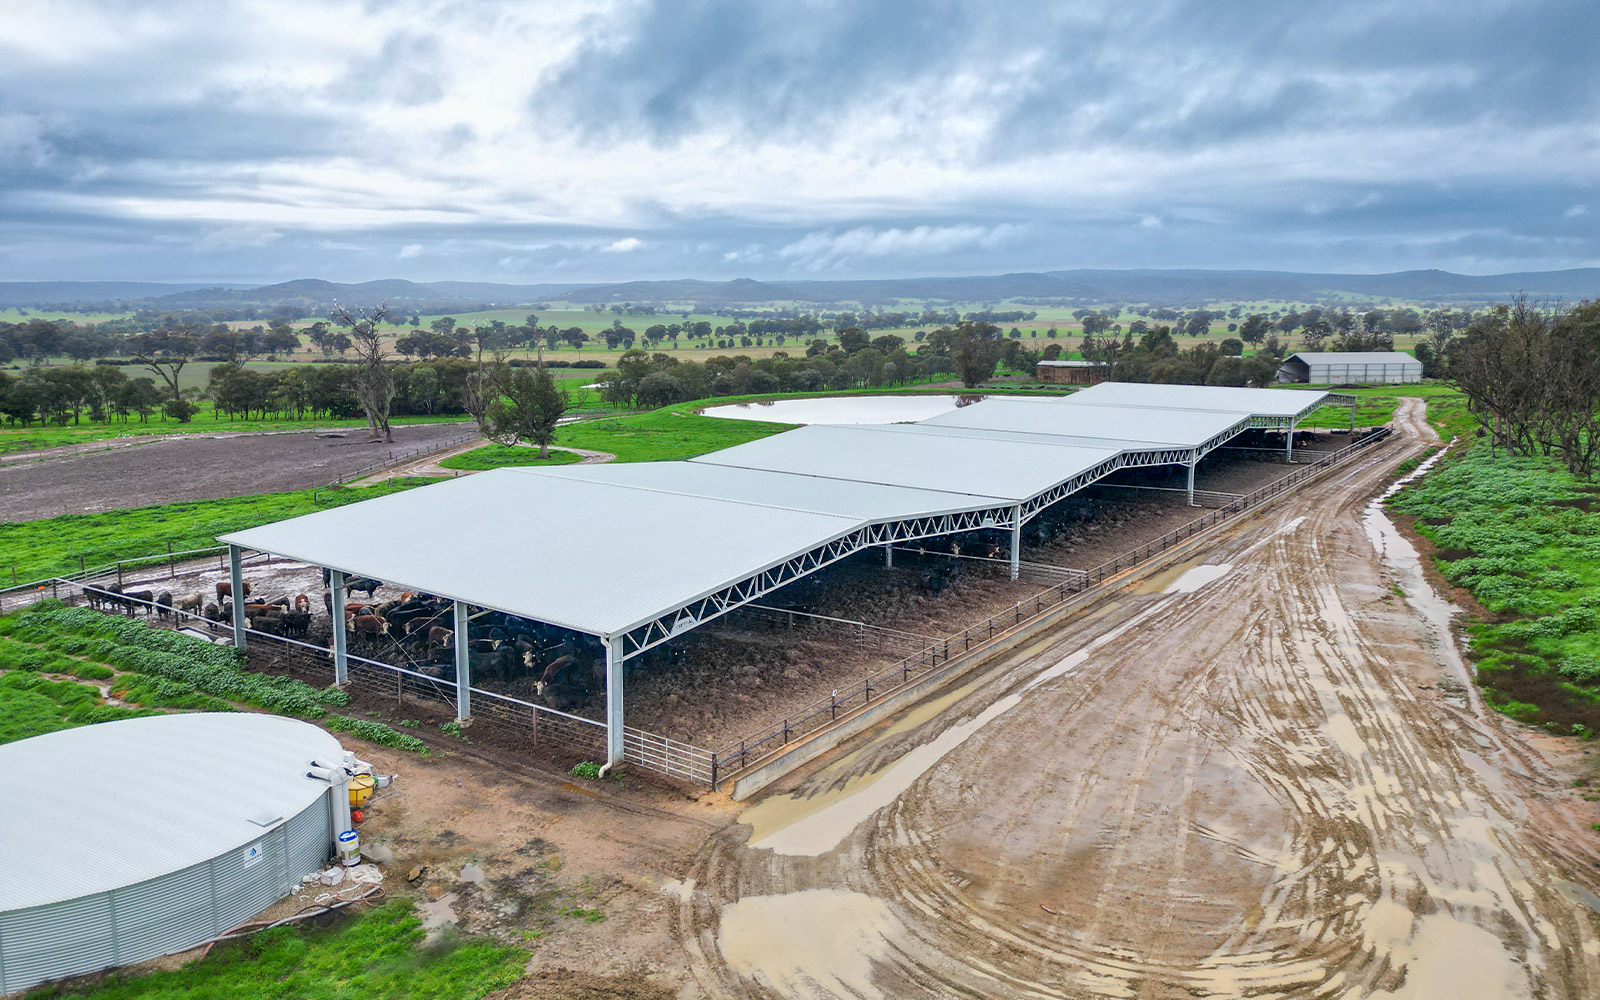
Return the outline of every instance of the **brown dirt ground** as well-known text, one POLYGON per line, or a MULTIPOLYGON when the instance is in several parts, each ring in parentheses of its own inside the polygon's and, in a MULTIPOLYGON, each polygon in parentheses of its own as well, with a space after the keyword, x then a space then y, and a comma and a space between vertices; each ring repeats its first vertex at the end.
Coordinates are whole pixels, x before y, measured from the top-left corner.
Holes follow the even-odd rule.
POLYGON ((460 423, 408 424, 394 428, 394 443, 368 443, 364 427, 268 434, 229 434, 221 424, 215 433, 163 438, 136 446, 86 452, 66 457, 0 467, 0 506, 8 520, 20 521, 162 503, 229 497, 316 487, 400 453, 460 435, 465 428, 460 423))
POLYGON ((1571 783, 1597 771, 1590 745, 1536 736, 1485 709, 1413 558, 1396 549, 1377 559, 1360 516, 1367 497, 1431 435, 1411 403, 1398 416, 1408 438, 1331 474, 1215 539, 1202 556, 1124 592, 995 665, 990 673, 792 775, 700 852, 678 930, 700 988, 709 997, 935 996, 1357 997, 1379 992, 1414 998, 1587 997, 1600 982, 1600 912, 1582 901, 1595 887, 1597 809, 1571 783), (1205 585, 1179 582, 1202 565, 1213 568, 1205 585))

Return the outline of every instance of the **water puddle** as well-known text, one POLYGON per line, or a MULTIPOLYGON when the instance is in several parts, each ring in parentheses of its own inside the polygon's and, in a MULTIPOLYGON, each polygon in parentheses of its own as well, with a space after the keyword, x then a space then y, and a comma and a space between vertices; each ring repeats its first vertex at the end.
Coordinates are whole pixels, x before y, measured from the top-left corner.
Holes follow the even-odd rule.
POLYGON ((1570 881, 1557 881, 1556 886, 1557 893, 1570 902, 1581 903, 1600 915, 1600 897, 1586 888, 1570 881))
POLYGON ((925 396, 855 396, 778 400, 767 402, 732 404, 707 408, 701 412, 706 416, 734 419, 800 424, 886 424, 918 421, 950 412, 984 398, 980 396, 929 395, 925 396))
POLYGON ((1406 485, 1425 474, 1442 458, 1447 449, 1439 449, 1411 472, 1398 480, 1366 506, 1362 516, 1363 528, 1383 563, 1396 578, 1405 594, 1405 600, 1436 628, 1441 652, 1456 670, 1461 681, 1469 684, 1472 676, 1460 658, 1451 637, 1451 619, 1459 610, 1435 592, 1424 574, 1419 552, 1385 514, 1384 502, 1406 485))
POLYGON ((794 856, 818 856, 838 846, 850 832, 884 806, 893 802, 937 763, 994 720, 1012 709, 1040 685, 1071 674, 1084 664, 1093 650, 1119 637, 1161 609, 1160 602, 1035 675, 1018 690, 1002 698, 972 718, 951 726, 929 742, 914 748, 879 771, 853 777, 842 786, 810 797, 774 796, 742 813, 738 821, 754 827, 748 847, 794 856))
POLYGON ((1203 586, 1223 577, 1232 569, 1232 564, 1206 564, 1193 567, 1169 584, 1161 593, 1167 594, 1180 593, 1191 593, 1203 586))
POLYGON ((872 979, 874 959, 889 952, 891 939, 903 936, 903 927, 884 902, 868 895, 831 889, 810 889, 787 894, 747 896, 722 909, 717 943, 722 957, 740 974, 757 981, 777 995, 788 997, 866 997, 883 995, 872 979))
POLYGON ((1405 966, 1405 979, 1401 988, 1388 995, 1407 1000, 1432 1000, 1437 997, 1455 1000, 1501 1000, 1531 996, 1527 974, 1516 965, 1499 938, 1487 930, 1458 920, 1446 914, 1437 913, 1418 918, 1416 932, 1409 944, 1396 950, 1391 960, 1405 966))

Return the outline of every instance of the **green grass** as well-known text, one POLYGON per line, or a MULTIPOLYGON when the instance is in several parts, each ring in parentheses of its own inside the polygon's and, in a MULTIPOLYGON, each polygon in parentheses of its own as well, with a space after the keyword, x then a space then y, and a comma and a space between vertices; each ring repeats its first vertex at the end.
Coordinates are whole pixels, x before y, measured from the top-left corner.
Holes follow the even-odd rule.
POLYGON ((74 681, 53 680, 34 672, 10 670, 0 673, 0 744, 94 723, 154 714, 153 711, 105 705, 96 687, 74 681))
POLYGON ((58 997, 83 997, 92 1000, 206 1000, 225 997, 231 1000, 359 1000, 475 1000, 522 978, 527 953, 483 938, 457 938, 434 945, 422 945, 424 933, 409 900, 400 899, 341 920, 328 930, 317 930, 304 923, 279 928, 216 948, 209 956, 178 969, 139 976, 120 975, 80 988, 45 987, 26 995, 28 1000, 58 997))
POLYGON ((681 404, 650 412, 581 422, 558 429, 556 443, 563 446, 614 453, 619 462, 663 461, 684 459, 755 440, 790 429, 794 425, 704 417, 692 411, 702 407, 730 401, 720 399, 681 404))
POLYGON ((565 465, 580 461, 582 456, 573 452, 552 451, 547 458, 539 459, 537 448, 490 444, 441 461, 439 465, 443 468, 479 471, 508 467, 565 465))
MULTIPOLYGON (((42 674, 78 673, 75 667, 86 664, 95 668, 95 677, 113 676, 110 693, 145 708, 227 711, 242 705, 300 718, 320 720, 324 726, 389 747, 426 754, 427 745, 382 723, 343 717, 328 711, 349 704, 349 694, 334 688, 317 688, 291 677, 253 673, 245 669, 238 651, 175 632, 152 628, 139 620, 44 601, 17 615, 0 618, 0 680, 19 689, 10 696, 28 729, 54 718, 34 695, 49 697, 61 704, 60 721, 43 731, 124 717, 101 704, 98 689, 69 682, 43 681, 42 674), (69 686, 39 688, 40 682, 69 686)), ((7 697, 0 697, 0 717, 9 718, 7 697)), ((12 738, 38 734, 27 731, 12 738)))
MULTIPOLYGON (((1329 391, 1357 397, 1356 427, 1374 427, 1390 422, 1402 398, 1422 398, 1428 400, 1430 418, 1437 405, 1461 398, 1459 393, 1451 387, 1434 383, 1419 383, 1404 385, 1390 385, 1348 389, 1333 389, 1329 391)), ((1327 406, 1296 425, 1302 428, 1344 428, 1349 426, 1349 410, 1341 406, 1327 406)))
POLYGON ((8 584, 14 562, 17 579, 24 582, 77 571, 81 560, 88 568, 120 560, 145 558, 165 552, 168 544, 176 551, 216 546, 216 535, 396 492, 435 480, 414 478, 391 480, 368 488, 332 487, 241 497, 150 506, 92 514, 68 515, 28 522, 0 522, 0 549, 5 555, 0 567, 8 584))
MULTIPOLYGON (((1487 612, 1468 626, 1479 679, 1491 704, 1516 718, 1561 727, 1583 726, 1586 732, 1600 725, 1600 486, 1576 478, 1547 458, 1492 455, 1485 441, 1469 438, 1459 454, 1398 494, 1390 503, 1396 511, 1416 518, 1416 530, 1436 546, 1434 557, 1443 575, 1472 594, 1487 612)), ((1437 419, 1448 429, 1464 419, 1448 405, 1437 419)))

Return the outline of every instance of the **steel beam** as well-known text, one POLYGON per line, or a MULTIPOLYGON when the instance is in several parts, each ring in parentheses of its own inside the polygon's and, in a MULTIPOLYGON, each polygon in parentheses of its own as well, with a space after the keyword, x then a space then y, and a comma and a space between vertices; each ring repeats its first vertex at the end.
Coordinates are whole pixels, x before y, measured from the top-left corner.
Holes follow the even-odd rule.
POLYGON ((456 599, 453 603, 454 621, 454 655, 457 695, 457 720, 464 722, 471 718, 471 675, 469 637, 469 624, 468 605, 456 599))
POLYGON ((228 548, 230 579, 232 594, 232 620, 235 648, 245 651, 247 642, 244 583, 242 572, 242 552, 239 546, 230 544, 228 548))
POLYGON ((1014 581, 1018 579, 1020 575, 1021 536, 1023 521, 1022 505, 1018 505, 1014 512, 1011 531, 1011 541, 1009 565, 1010 579, 1014 581))
POLYGON ((346 579, 342 571, 330 570, 331 609, 333 650, 335 673, 334 685, 342 686, 348 683, 348 638, 344 608, 347 601, 346 579))
POLYGON ((1199 460, 1188 464, 1187 487, 1187 501, 1189 506, 1195 506, 1194 493, 1195 489, 1196 469, 1199 460))

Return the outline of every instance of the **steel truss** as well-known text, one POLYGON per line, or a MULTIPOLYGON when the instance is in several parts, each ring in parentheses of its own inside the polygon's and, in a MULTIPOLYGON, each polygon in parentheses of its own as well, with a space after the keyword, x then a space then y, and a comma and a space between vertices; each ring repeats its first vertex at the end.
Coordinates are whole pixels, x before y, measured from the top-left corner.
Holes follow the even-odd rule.
POLYGON ((624 661, 857 552, 889 544, 982 529, 1011 529, 1016 522, 1017 505, 1007 504, 982 509, 871 524, 749 576, 678 609, 620 634, 620 647, 624 661))

